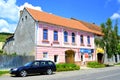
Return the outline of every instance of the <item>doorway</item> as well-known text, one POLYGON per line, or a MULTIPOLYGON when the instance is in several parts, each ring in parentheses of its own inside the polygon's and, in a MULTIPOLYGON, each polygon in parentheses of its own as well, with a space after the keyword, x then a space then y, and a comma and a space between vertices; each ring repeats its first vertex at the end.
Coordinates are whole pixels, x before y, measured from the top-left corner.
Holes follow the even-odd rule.
POLYGON ((97 55, 97 59, 99 63, 103 63, 103 53, 98 53, 97 55))
POLYGON ((66 51, 65 52, 65 63, 74 63, 75 61, 75 52, 72 50, 68 50, 66 51))

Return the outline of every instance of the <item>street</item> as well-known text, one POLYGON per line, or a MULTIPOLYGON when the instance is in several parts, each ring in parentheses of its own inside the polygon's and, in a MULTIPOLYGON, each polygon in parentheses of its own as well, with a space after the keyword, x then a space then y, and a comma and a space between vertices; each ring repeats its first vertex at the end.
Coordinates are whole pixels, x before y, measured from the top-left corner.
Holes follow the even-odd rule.
POLYGON ((116 67, 110 67, 95 69, 88 69, 75 71, 61 72, 56 72, 52 75, 35 75, 24 77, 14 77, 13 75, 13 77, 9 75, 7 75, 0 77, 0 80, 120 80, 120 67, 118 66, 114 66, 116 67))

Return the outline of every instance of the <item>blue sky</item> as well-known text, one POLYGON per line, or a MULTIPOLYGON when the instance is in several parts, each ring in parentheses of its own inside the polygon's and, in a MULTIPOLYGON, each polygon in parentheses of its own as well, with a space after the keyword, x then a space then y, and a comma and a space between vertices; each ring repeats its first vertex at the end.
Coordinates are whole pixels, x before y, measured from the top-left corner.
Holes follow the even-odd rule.
POLYGON ((0 0, 0 32, 14 32, 17 26, 17 24, 19 20, 19 11, 23 9, 25 7, 23 6, 28 7, 43 11, 50 13, 67 18, 71 18, 71 17, 88 22, 93 23, 93 22, 99 25, 104 22, 109 18, 111 18, 114 23, 117 18, 118 20, 119 26, 120 28, 120 0, 0 0))

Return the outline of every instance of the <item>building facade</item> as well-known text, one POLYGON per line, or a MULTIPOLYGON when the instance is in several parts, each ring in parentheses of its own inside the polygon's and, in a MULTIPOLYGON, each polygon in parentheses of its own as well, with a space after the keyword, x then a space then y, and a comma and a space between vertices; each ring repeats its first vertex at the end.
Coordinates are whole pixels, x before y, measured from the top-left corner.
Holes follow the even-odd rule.
MULTIPOLYGON (((85 62, 90 61, 95 61, 96 59, 95 45, 94 41, 95 35, 102 35, 102 33, 98 30, 96 30, 100 28, 94 24, 92 24, 85 22, 73 19, 69 19, 60 17, 52 14, 47 13, 32 9, 28 8, 24 8, 24 9, 21 13, 20 19, 18 23, 18 25, 13 37, 14 38, 14 42, 12 42, 12 48, 15 49, 11 51, 14 52, 15 52, 20 55, 34 55, 35 57, 35 59, 42 59, 51 60, 57 63, 68 63, 85 64, 85 62)), ((6 44, 5 48, 8 48, 6 44)))

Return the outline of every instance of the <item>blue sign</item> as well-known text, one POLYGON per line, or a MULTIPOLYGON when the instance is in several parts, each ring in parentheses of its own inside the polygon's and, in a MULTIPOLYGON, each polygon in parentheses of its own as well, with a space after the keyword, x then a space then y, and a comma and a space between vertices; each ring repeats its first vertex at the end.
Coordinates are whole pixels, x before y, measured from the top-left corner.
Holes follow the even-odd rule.
POLYGON ((80 48, 80 53, 93 53, 93 49, 92 49, 80 48))

